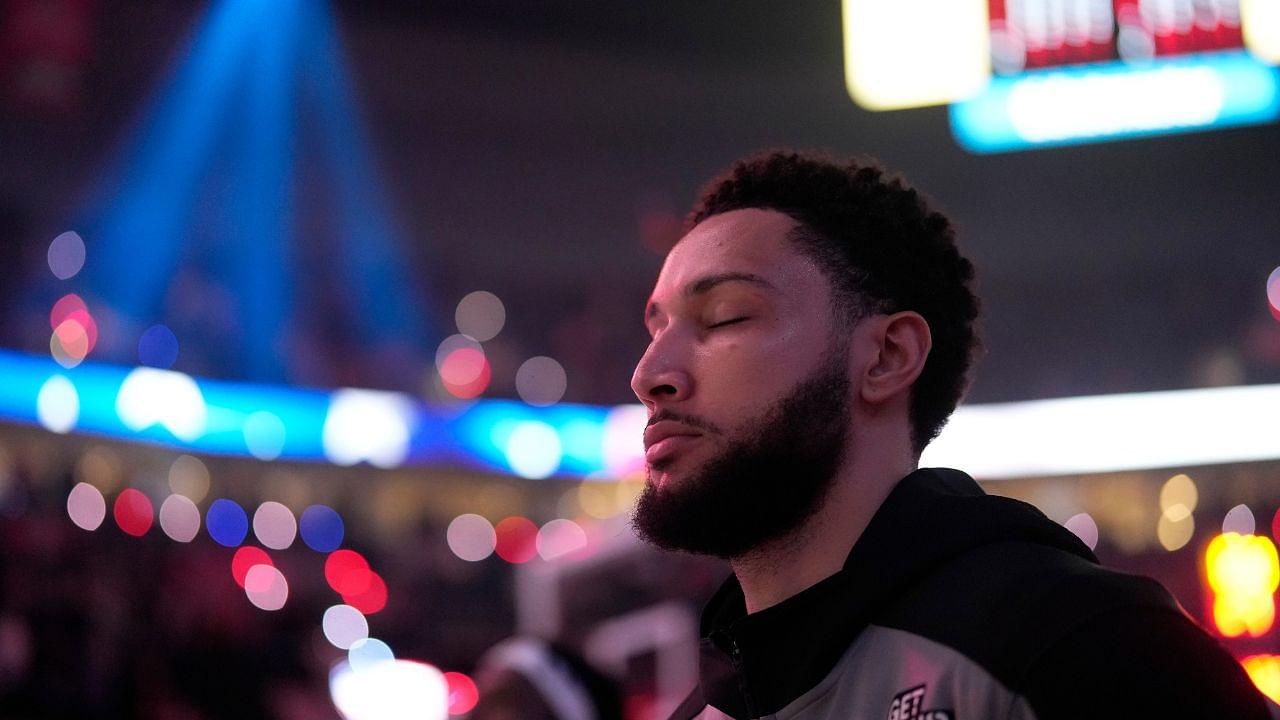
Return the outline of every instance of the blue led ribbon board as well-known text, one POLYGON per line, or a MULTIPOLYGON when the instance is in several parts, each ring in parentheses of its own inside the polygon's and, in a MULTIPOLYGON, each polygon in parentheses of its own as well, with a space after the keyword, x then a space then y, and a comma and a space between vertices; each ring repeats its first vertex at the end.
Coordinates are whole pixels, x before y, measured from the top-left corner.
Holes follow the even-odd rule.
POLYGON ((1029 71, 1009 78, 996 77, 980 95, 950 105, 950 121, 955 138, 965 149, 977 153, 992 153, 1268 123, 1280 116, 1280 69, 1260 62, 1247 52, 1226 52, 1155 60, 1146 64, 1112 62, 1029 71))

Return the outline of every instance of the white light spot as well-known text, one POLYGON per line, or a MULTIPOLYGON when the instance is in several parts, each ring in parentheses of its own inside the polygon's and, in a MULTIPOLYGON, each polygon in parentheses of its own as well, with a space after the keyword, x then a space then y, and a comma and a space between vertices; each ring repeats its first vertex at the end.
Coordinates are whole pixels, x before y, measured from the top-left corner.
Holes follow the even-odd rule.
POLYGON ((333 393, 323 429, 323 444, 325 455, 333 462, 340 465, 352 465, 366 460, 375 466, 387 468, 399 466, 408 454, 413 418, 413 406, 408 397, 395 393, 347 389, 333 393))
POLYGON ((291 511, 280 502, 269 501, 261 504, 255 512, 253 519, 253 527, 255 535, 264 546, 271 549, 280 550, 287 549, 293 542, 297 533, 297 523, 291 511))
POLYGON ((1223 533, 1237 533, 1243 535, 1253 535, 1256 529, 1255 517, 1250 508, 1243 504, 1235 506, 1228 511, 1223 521, 1222 529, 1223 533))
POLYGON ((355 642, 366 639, 368 635, 368 624, 364 615, 355 608, 344 604, 340 604, 328 608, 323 615, 322 626, 323 632, 327 640, 336 647, 343 650, 348 650, 355 642))
POLYGON ((353 668, 354 663, 340 662, 330 671, 329 688, 333 703, 346 720, 445 720, 448 716, 448 684, 442 673, 431 665, 405 660, 390 660, 365 669, 353 668))
POLYGON ((507 440, 506 457, 509 465, 516 474, 529 479, 540 479, 552 475, 559 466, 562 456, 561 444, 557 432, 550 426, 540 421, 525 421, 517 424, 507 440))
POLYGON ((536 537, 536 548, 538 553, 543 559, 549 561, 579 551, 587 546, 587 537, 583 528, 571 520, 565 519, 555 519, 545 524, 539 531, 536 537))
POLYGON ((496 533, 492 524, 482 516, 468 513, 457 516, 451 521, 446 532, 447 543, 454 554, 461 559, 472 562, 483 560, 492 554, 496 546, 496 533))
POLYGON ((283 574, 276 568, 270 565, 258 564, 250 568, 245 576, 244 590, 250 602, 255 606, 263 610, 272 611, 279 610, 285 605, 288 595, 288 584, 283 574))
POLYGON ((485 291, 475 291, 465 296, 458 304, 455 311, 455 319, 459 332, 481 342, 490 340, 502 330, 505 322, 505 309, 500 299, 492 293, 485 291))
POLYGON ((131 430, 140 432, 156 424, 163 426, 179 439, 190 443, 204 434, 207 418, 207 407, 198 385, 191 377, 178 372, 147 367, 139 367, 130 372, 122 383, 116 399, 116 410, 122 422, 131 430))
POLYGON ((516 387, 519 395, 526 403, 536 406, 550 406, 560 401, 567 389, 567 376, 561 364, 552 358, 543 356, 535 356, 522 363, 516 374, 516 387))
POLYGON ((85 530, 92 531, 98 529, 105 518, 106 508, 105 500, 101 492, 95 486, 82 482, 75 485, 68 496, 67 505, 67 512, 72 522, 77 526, 85 530))
POLYGON ((194 502, 186 496, 175 493, 166 498, 162 504, 159 513, 159 522, 162 529, 167 536, 176 541, 186 543, 194 539, 198 533, 201 524, 200 511, 194 502))
POLYGON ((74 427, 78 419, 80 405, 78 393, 69 379, 61 375, 53 375, 43 384, 37 396, 37 417, 43 427, 57 433, 67 433, 74 427))
POLYGON ((1087 513, 1079 513, 1068 519, 1064 524, 1066 528, 1078 536, 1091 550, 1096 548, 1099 537, 1099 530, 1093 518, 1087 513))
POLYGON ((261 460, 268 461, 278 458, 283 450, 286 438, 286 429, 283 422, 273 413, 266 411, 258 411, 250 414, 245 420, 242 429, 247 449, 253 456, 261 460))
POLYGON ((644 468, 643 432, 648 422, 648 413, 645 407, 639 404, 618 406, 610 411, 605 420, 603 447, 603 454, 607 473, 613 477, 626 477, 644 468))

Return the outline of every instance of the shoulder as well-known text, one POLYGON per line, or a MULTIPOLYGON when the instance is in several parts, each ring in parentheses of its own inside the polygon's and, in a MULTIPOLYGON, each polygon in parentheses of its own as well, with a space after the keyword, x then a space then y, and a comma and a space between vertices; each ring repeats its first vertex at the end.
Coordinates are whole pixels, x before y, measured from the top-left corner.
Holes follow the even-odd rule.
POLYGON ((1168 592, 1154 580, 1111 570, 1062 550, 1026 542, 1006 542, 980 547, 963 555, 923 580, 883 613, 878 623, 948 646, 987 671, 1010 691, 1025 698, 1039 718, 1120 716, 1125 708, 1146 716, 1165 707, 1179 717, 1268 717, 1262 701, 1243 670, 1223 648, 1188 618, 1168 592))

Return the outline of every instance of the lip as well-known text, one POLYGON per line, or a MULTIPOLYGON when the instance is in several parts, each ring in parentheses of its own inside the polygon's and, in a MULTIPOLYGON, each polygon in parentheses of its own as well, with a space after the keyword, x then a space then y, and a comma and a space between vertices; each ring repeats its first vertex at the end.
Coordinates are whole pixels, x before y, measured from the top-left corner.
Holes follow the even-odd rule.
POLYGON ((644 430, 645 460, 650 464, 668 457, 699 438, 703 433, 677 422, 668 420, 656 423, 644 430))

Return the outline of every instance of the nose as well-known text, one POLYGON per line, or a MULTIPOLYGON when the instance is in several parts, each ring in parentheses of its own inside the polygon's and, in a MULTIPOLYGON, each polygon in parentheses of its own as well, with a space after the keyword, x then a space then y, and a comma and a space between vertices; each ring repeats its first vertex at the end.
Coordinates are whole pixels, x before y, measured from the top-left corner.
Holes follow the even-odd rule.
POLYGON ((651 343, 635 368, 631 382, 632 389, 641 402, 648 407, 651 412, 655 410, 657 404, 678 402, 687 398, 692 388, 692 379, 683 362, 679 361, 678 354, 674 353, 668 342, 664 344, 661 334, 658 339, 651 343))

